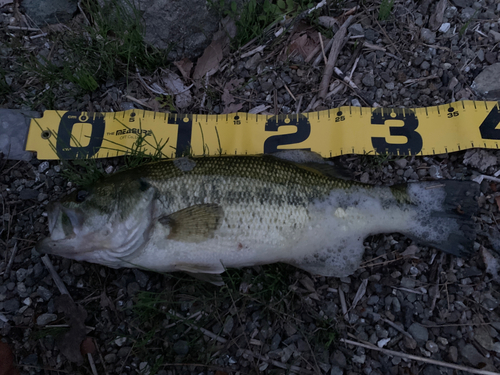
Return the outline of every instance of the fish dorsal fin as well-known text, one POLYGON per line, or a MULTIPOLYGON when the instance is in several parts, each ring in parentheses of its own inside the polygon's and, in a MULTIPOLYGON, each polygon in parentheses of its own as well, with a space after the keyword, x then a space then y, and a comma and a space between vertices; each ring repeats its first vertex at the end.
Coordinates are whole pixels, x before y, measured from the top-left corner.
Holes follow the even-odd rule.
POLYGON ((348 169, 342 166, 337 165, 330 161, 326 161, 323 163, 307 163, 300 165, 301 167, 311 169, 322 174, 330 177, 343 179, 346 180, 353 180, 353 173, 348 169))
POLYGON ((338 165, 331 161, 323 159, 318 153, 306 150, 283 150, 272 154, 274 157, 294 163, 300 167, 306 169, 331 177, 349 180, 353 179, 353 173, 345 167, 338 165))
POLYGON ((218 286, 222 286, 225 285, 220 274, 225 271, 222 264, 218 267, 187 263, 178 263, 174 266, 177 270, 182 271, 195 278, 218 286))
POLYGON ((166 216, 159 217, 159 222, 163 225, 170 227, 170 232, 167 238, 173 240, 184 242, 196 243, 204 241, 213 237, 215 232, 220 226, 222 222, 224 214, 222 208, 216 204, 201 204, 189 207, 166 216))

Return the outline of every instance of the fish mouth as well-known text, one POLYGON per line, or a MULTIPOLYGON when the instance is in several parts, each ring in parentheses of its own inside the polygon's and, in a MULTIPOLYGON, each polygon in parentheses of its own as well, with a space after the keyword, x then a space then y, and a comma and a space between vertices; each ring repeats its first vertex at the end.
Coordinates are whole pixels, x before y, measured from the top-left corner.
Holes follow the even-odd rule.
POLYGON ((75 239, 78 229, 81 228, 83 221, 83 213, 78 209, 72 209, 64 207, 60 202, 52 202, 47 207, 48 225, 50 236, 40 241, 35 245, 35 249, 41 253, 48 254, 67 255, 75 252, 75 245, 70 242, 75 239))

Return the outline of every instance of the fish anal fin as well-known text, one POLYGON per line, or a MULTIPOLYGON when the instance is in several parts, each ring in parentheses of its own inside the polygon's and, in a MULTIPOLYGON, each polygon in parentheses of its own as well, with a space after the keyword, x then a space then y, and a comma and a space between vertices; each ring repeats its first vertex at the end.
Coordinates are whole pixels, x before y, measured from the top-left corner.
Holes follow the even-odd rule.
POLYGON ((218 204, 202 204, 189 207, 166 216, 162 216, 158 220, 161 224, 170 227, 170 232, 167 238, 169 239, 183 242, 196 243, 204 241, 213 237, 215 232, 220 226, 224 216, 223 210, 218 204))
POLYGON ((201 281, 210 283, 216 286, 224 286, 225 284, 220 274, 216 274, 198 273, 194 273, 183 271, 187 274, 192 277, 201 281))
POLYGON ((219 267, 196 264, 186 263, 178 263, 174 266, 178 271, 182 271, 195 278, 203 281, 208 282, 214 285, 221 286, 225 285, 222 279, 220 274, 225 271, 221 263, 220 267, 219 267))

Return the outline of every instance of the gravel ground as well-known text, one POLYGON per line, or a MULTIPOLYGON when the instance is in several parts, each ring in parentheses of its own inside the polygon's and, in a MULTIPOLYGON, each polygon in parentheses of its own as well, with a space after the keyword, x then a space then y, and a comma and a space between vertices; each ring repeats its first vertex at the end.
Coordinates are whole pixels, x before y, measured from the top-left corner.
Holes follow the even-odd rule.
MULTIPOLYGON (((251 373, 344 374, 462 374, 466 372, 345 343, 349 340, 420 357, 490 371, 500 370, 500 333, 498 278, 494 267, 499 251, 500 192, 495 181, 483 180, 481 184, 480 210, 476 220, 478 235, 473 258, 462 260, 415 243, 399 234, 373 236, 365 240, 366 250, 363 266, 350 277, 340 279, 311 276, 290 266, 276 265, 229 271, 226 277, 227 288, 216 288, 180 275, 162 275, 135 270, 119 270, 52 257, 54 267, 72 297, 63 296, 33 245, 48 232, 44 207, 76 187, 61 175, 62 164, 36 160, 19 162, 0 159, 0 191, 2 198, 0 242, 0 334, 11 349, 22 374, 91 374, 90 356, 98 374, 247 374, 251 373)), ((335 82, 326 101, 316 100, 324 63, 305 62, 305 50, 290 48, 297 35, 288 37, 247 58, 241 55, 259 44, 226 56, 218 72, 210 78, 208 89, 201 85, 191 87, 191 100, 183 111, 190 113, 221 113, 232 104, 246 112, 260 106, 270 113, 302 112, 375 101, 385 107, 416 107, 436 105, 463 99, 476 99, 470 87, 475 77, 486 67, 500 61, 500 4, 493 0, 482 1, 454 0, 445 7, 439 31, 435 31, 436 4, 426 0, 418 3, 398 0, 388 21, 377 20, 378 5, 360 7, 349 30, 349 39, 340 54, 336 65, 358 85, 361 96, 335 82), (235 96, 231 102, 223 94, 225 88, 235 96), (403 83, 410 79, 418 79, 414 84, 403 83), (293 52, 285 58, 287 47, 293 52)), ((74 96, 72 83, 46 88, 18 71, 19 48, 31 56, 63 60, 65 51, 43 37, 29 38, 37 33, 16 34, 18 49, 0 43, 1 66, 12 92, 2 100, 2 107, 43 111, 48 103, 31 100, 51 89, 55 98, 50 109, 105 111, 154 107, 155 97, 136 76, 110 81, 91 94, 74 96)), ((373 157, 350 155, 339 158, 363 183, 388 184, 445 178, 470 179, 482 174, 492 177, 500 168, 500 151, 474 150, 432 157, 373 157), (480 163, 467 163, 474 155, 482 157, 480 163)), ((3 29, 11 23, 14 14, 3 7, 3 29)), ((143 80, 151 84, 161 73, 143 72, 143 80)), ((103 161, 104 169, 113 170, 121 161, 117 159, 103 161)), ((304 35, 316 34, 316 28, 301 24, 304 35)), ((332 11, 335 17, 344 10, 332 11)), ((355 4, 344 4, 345 10, 355 4)))

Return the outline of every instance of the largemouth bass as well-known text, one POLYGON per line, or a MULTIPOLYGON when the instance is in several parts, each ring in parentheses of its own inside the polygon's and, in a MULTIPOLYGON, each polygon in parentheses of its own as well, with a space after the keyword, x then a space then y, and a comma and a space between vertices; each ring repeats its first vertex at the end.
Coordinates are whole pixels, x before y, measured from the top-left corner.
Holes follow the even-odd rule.
POLYGON ((480 186, 472 181, 442 181, 413 183, 391 187, 373 186, 339 178, 337 170, 316 154, 304 151, 284 151, 275 155, 186 158, 156 162, 106 177, 87 190, 76 191, 65 199, 48 207, 49 237, 38 243, 37 250, 81 261, 93 262, 115 268, 134 267, 161 272, 184 271, 217 284, 225 268, 236 268, 276 262, 285 262, 317 275, 343 277, 352 274, 360 265, 364 251, 363 240, 371 234, 399 232, 425 245, 430 245, 457 256, 464 256, 472 251, 475 237, 473 216, 477 209, 476 197, 480 186))

